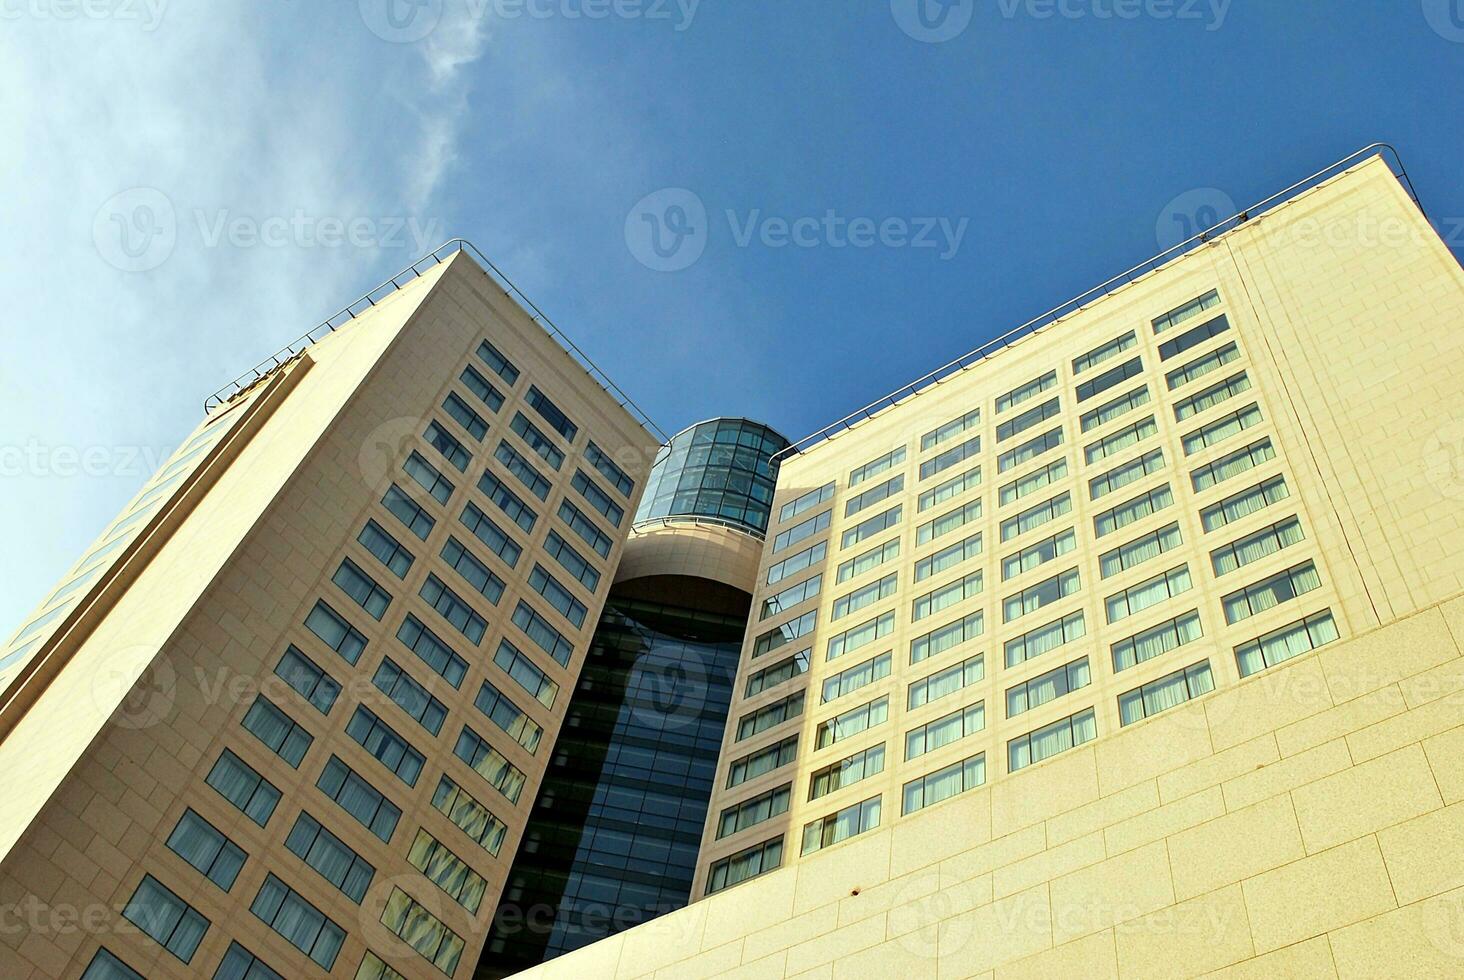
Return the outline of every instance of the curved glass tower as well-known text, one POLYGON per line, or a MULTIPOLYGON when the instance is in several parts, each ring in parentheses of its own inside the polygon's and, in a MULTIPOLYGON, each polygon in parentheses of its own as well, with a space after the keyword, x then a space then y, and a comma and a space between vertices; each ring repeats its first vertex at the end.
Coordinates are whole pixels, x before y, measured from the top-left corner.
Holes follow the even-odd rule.
POLYGON ((747 620, 778 467, 772 457, 789 442, 763 424, 743 419, 715 419, 690 426, 658 452, 637 517, 493 920, 476 976, 481 980, 507 976, 688 904, 747 620))

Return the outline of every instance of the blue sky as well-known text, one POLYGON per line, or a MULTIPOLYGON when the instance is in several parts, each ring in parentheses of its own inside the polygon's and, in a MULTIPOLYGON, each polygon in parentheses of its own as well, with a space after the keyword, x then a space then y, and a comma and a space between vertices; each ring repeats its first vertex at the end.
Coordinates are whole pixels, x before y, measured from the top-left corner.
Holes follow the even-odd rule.
POLYGON ((669 432, 713 414, 749 414, 797 438, 1160 250, 1204 206, 1247 205, 1376 139, 1395 143, 1440 230, 1464 244, 1459 87, 1464 67, 1464 0, 1334 3, 1300 0, 918 0, 837 4, 694 0, 98 0, 81 14, 66 0, 8 0, 0 10, 0 106, 9 132, 0 145, 5 272, 0 275, 0 527, 9 552, 0 564, 0 629, 8 634, 196 421, 207 393, 446 237, 468 237, 490 255, 669 432), (803 363, 835 364, 809 385, 803 363))

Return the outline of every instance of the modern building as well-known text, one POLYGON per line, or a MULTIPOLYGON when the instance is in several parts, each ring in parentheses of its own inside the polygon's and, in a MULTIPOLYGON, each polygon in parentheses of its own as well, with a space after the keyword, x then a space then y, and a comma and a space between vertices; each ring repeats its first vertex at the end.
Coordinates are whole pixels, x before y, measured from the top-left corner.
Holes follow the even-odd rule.
POLYGON ((1456 404, 1464 371, 1464 272, 1424 217, 1397 160, 1369 148, 799 442, 723 419, 666 440, 576 350, 459 253, 313 343, 301 342, 211 405, 207 421, 0 655, 1 905, 0 964, 6 975, 51 977, 490 976, 554 953, 533 977, 871 977, 1461 974, 1464 964, 1464 499, 1456 404), (541 907, 547 929, 504 928, 541 907), (732 426, 757 451, 730 450, 732 426))

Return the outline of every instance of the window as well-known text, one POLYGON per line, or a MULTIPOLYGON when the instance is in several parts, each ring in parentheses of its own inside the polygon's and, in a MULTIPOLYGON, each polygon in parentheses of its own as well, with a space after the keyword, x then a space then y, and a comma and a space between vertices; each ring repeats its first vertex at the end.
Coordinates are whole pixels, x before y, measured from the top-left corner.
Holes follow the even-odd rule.
POLYGON ((465 471, 472 456, 463 445, 436 421, 431 421, 424 432, 423 437, 425 441, 439 451, 448 462, 460 472, 465 471))
POLYGON ((482 777, 512 803, 516 804, 526 781, 525 773, 512 764, 496 749, 468 726, 464 726, 454 750, 454 754, 482 777))
POLYGON ((1253 404, 1212 422, 1183 436, 1182 443, 1186 455, 1191 455, 1203 449, 1214 445, 1260 423, 1263 419, 1257 404, 1253 404))
POLYGON ((449 977, 456 971, 465 945, 464 940, 434 915, 398 887, 394 887, 383 908, 381 922, 423 957, 449 977))
POLYGON ((1202 526, 1206 532, 1213 531, 1289 497, 1289 491, 1282 476, 1276 476, 1224 499, 1201 511, 1202 526))
POLYGON ((533 697, 546 707, 552 708, 559 689, 558 684, 507 640, 502 639, 494 656, 494 663, 506 674, 533 697))
POLYGON ((281 797, 280 791, 226 747, 204 781, 260 827, 266 826, 281 797))
POLYGON ((359 823, 384 842, 389 842, 402 812, 369 783, 333 754, 315 784, 326 797, 332 800, 359 823))
POLYGON ((917 546, 925 544, 980 518, 982 514, 982 500, 977 498, 921 525, 917 528, 916 540, 917 546))
POLYGON ((900 540, 896 538, 890 540, 840 564, 837 570, 836 582, 842 583, 897 558, 900 553, 900 540))
POLYGON ((545 569, 536 563, 529 579, 528 585, 537 592, 557 611, 577 628, 583 627, 588 611, 587 607, 574 596, 572 592, 545 569))
POLYGON ((495 453, 495 458, 522 484, 536 497, 542 501, 547 500, 552 485, 527 459, 505 441, 500 441, 495 453))
POLYGON ((466 365, 460 376, 460 380, 468 390, 478 398, 494 412, 499 411, 504 403, 504 396, 480 373, 472 365, 466 365))
POLYGON ((476 708, 505 733, 531 754, 535 752, 543 734, 542 728, 488 680, 484 681, 474 702, 476 708))
POLYGON ((841 541, 841 548, 846 549, 898 525, 902 519, 903 505, 898 505, 856 525, 843 533, 841 541))
POLYGON ((807 672, 809 668, 811 649, 798 653, 752 673, 747 679, 744 696, 750 698, 765 690, 769 690, 807 672))
POLYGON ((583 471, 577 470, 571 481, 572 488, 581 495, 591 507, 602 515, 614 526, 618 528, 622 523, 624 516, 624 510, 612 500, 608 494, 588 477, 583 471))
POLYGON ((1298 518, 1294 515, 1210 552, 1212 565, 1216 577, 1222 576, 1302 541, 1305 537, 1298 518))
POLYGON ((1164 454, 1162 448, 1153 450, 1146 454, 1112 469, 1089 481, 1090 499, 1095 500, 1162 470, 1164 466, 1164 454))
POLYGON ((510 429, 521 438, 525 445, 557 471, 562 467, 565 457, 564 452, 541 430, 527 419, 522 413, 516 412, 510 424, 510 429))
POLYGON ((454 490, 453 484, 443 476, 441 472, 424 458, 419 452, 413 450, 403 465, 404 470, 418 485, 429 493, 439 504, 446 504, 454 490))
POLYGON ((391 600, 391 596, 353 562, 346 557, 331 580, 375 619, 381 619, 391 600))
POLYGON ((82 975, 81 980, 147 980, 142 975, 131 968, 104 947, 100 947, 82 975))
POLYGON ((1091 683, 1091 673, 1087 656, 1058 667, 1007 689, 1006 694, 1006 712, 1008 718, 1017 716, 1087 686, 1091 683))
POLYGON ((826 650, 826 661, 831 661, 865 646, 888 635, 894 630, 895 612, 890 611, 862 623, 830 638, 826 650))
POLYGON ((486 880, 448 848, 426 831, 419 829, 417 836, 408 853, 408 861, 455 901, 474 915, 479 910, 486 888, 486 880))
POLYGON ((808 798, 811 801, 884 771, 885 747, 882 743, 820 768, 811 774, 808 798))
POLYGON ((760 621, 776 615, 780 615, 815 597, 821 592, 822 574, 820 573, 766 598, 762 603, 759 616, 760 621))
POLYGON ((1176 522, 1102 554, 1099 559, 1101 576, 1105 579, 1171 551, 1182 543, 1182 535, 1176 522))
POLYGON ((979 701, 964 708, 956 710, 907 732, 905 738, 905 759, 908 761, 966 737, 978 733, 984 729, 984 702, 979 701))
POLYGON ((1151 515, 1173 504, 1173 493, 1168 483, 1117 506, 1094 517, 1095 536, 1101 537, 1120 529, 1151 515))
POLYGON ((832 511, 824 511, 778 534, 774 540, 773 553, 779 552, 815 534, 826 530, 830 525, 832 517, 832 511))
POLYGON ((481 642, 486 632, 487 622, 477 612, 433 574, 429 573, 420 590, 419 595, 451 625, 476 645, 481 642))
POLYGON ((1084 450, 1085 463, 1089 465, 1117 454, 1156 434, 1157 426, 1154 416, 1150 415, 1086 446, 1084 450))
POLYGON ((1243 620, 1259 614, 1321 587, 1321 578, 1312 561, 1307 561, 1223 597, 1222 604, 1227 622, 1232 625, 1243 620))
POLYGON ((601 574, 578 552, 556 532, 550 529, 544 543, 544 550, 585 588, 592 593, 597 590, 601 574))
POLYGON ((812 632, 817 620, 817 609, 804 614, 758 636, 753 646, 752 657, 756 658, 778 649, 812 632))
POLYGON ((809 491, 782 506, 779 512, 779 523, 785 523, 795 517, 831 499, 835 491, 835 483, 830 483, 809 491))
POLYGON ((1246 677, 1338 639, 1339 634, 1330 610, 1325 610, 1270 632, 1235 648, 1235 654, 1240 675, 1246 677))
POLYGON ((904 487, 904 475, 900 474, 852 497, 846 501, 844 516, 849 517, 861 510, 881 502, 902 491, 904 487))
POLYGON ((916 562, 914 580, 918 582, 955 567, 981 554, 983 549, 983 533, 978 531, 962 540, 916 562))
POLYGON ((1192 611, 1181 616, 1162 622, 1135 635, 1114 643, 1111 648, 1114 673, 1120 672, 1201 638, 1203 634, 1200 620, 1197 611, 1192 611))
POLYGON ((540 390, 531 384, 524 399, 545 421, 569 443, 573 443, 578 433, 578 426, 540 390))
POLYGON ((1005 472, 1013 468, 1024 464, 1062 445, 1063 441, 1063 432, 1060 426, 998 456, 998 472, 1005 472))
POLYGON ((788 811, 791 794, 791 783, 776 788, 724 809, 719 815, 716 839, 721 839, 759 824, 788 811))
POLYGON ((889 676, 892 662, 892 654, 887 652, 862 663, 825 678, 822 686, 821 703, 827 703, 852 693, 889 676))
POLYGON ((915 599, 912 606, 912 623, 922 619, 980 594, 983 588, 983 571, 979 569, 971 573, 923 595, 915 599))
POLYGON ((1106 424, 1150 402, 1151 398, 1147 383, 1084 414, 1080 420, 1081 431, 1086 432, 1106 424))
POLYGON ((1004 506, 1052 484, 1066 477, 1068 473, 1068 465, 1066 459, 1058 459, 1041 468, 1002 486, 999 491, 998 500, 1000 506, 1004 506))
POLYGON ((907 783, 903 787, 903 814, 909 814, 983 785, 986 779, 984 752, 977 754, 907 783))
POLYGON ((219 966, 213 975, 213 980, 284 980, 283 976, 235 941, 231 941, 228 949, 219 966))
POLYGON ((1153 330, 1156 335, 1166 331, 1220 304, 1218 291, 1213 290, 1172 310, 1152 321, 1153 330))
POLYGON ((888 718, 888 697, 885 696, 841 713, 820 723, 815 730, 815 749, 823 749, 837 742, 884 723, 888 718))
POLYGON ((1214 684, 1208 659, 1165 676, 1120 695, 1118 699, 1121 726, 1125 726, 1144 719, 1212 691, 1214 684))
POLYGON ((1071 495, 1067 491, 1008 519, 1000 524, 1000 538, 1005 542, 1061 517, 1071 511, 1071 495))
POLYGON ((467 670, 467 662, 420 622, 415 616, 409 613, 397 631, 397 639, 455 688, 460 687, 467 670))
POLYGON ((414 561, 414 556, 374 520, 369 520, 358 536, 358 541, 391 572, 399 578, 404 577, 414 561))
MULTIPOLYGON (((1001 443, 1043 422, 1060 414, 1060 397, 1054 397, 1035 407, 1028 409, 998 425, 996 431, 997 442, 1001 443)), ((979 451, 979 442, 976 449, 979 451)))
POLYGON ((1067 643, 1083 637, 1086 633, 1084 614, 1081 609, 1031 631, 1006 642, 1004 649, 1006 667, 1011 668, 1042 655, 1067 643))
POLYGON ((485 364, 502 378, 510 387, 515 384, 520 374, 519 369, 490 343, 485 340, 480 344, 476 354, 485 364))
POLYGON ((472 840, 489 853, 496 856, 499 852, 507 832, 507 826, 484 805, 447 776, 443 775, 433 796, 432 805, 456 825, 472 840))
POLYGON ((187 809, 166 842, 166 846, 225 892, 230 890, 248 855, 236 844, 192 809, 187 809))
POLYGON ((984 655, 978 654, 959 663, 936 672, 910 684, 907 693, 907 708, 912 710, 955 693, 984 679, 984 655))
POLYGON ((1009 771, 1014 772, 1092 740, 1096 735, 1096 724, 1093 708, 1060 720, 1009 742, 1009 771))
POLYGON ((305 621, 305 625, 330 648, 338 653, 350 664, 356 664, 367 643, 365 637, 351 626, 348 622, 323 601, 318 601, 305 621))
POLYGON ((897 590, 898 576, 895 572, 834 600, 832 620, 838 620, 844 616, 863 609, 895 594, 897 590))
POLYGON ((540 614, 520 600, 512 617, 513 623, 537 646, 562 666, 567 667, 573 653, 573 645, 540 614))
POLYGON ((460 519, 463 526, 467 529, 494 554, 504 561, 510 568, 515 567, 522 550, 513 540, 475 505, 470 502, 465 507, 460 519))
POLYGON ((447 713, 447 708, 395 662, 387 656, 378 667, 371 682, 395 704, 433 736, 439 734, 447 713))
POLYGON ((1211 352, 1201 356, 1169 372, 1166 376, 1166 383, 1171 391, 1176 389, 1238 359, 1240 355, 1236 344, 1231 342, 1211 352))
POLYGON ((919 477, 922 481, 946 470, 980 454, 981 448, 981 440, 979 434, 958 445, 944 451, 920 464, 919 477))
POLYGON ((1119 354, 1131 349, 1137 345, 1137 339, 1135 331, 1130 331, 1076 358, 1072 362, 1073 375, 1077 375, 1119 354))
POLYGON ((980 423, 981 413, 980 408, 976 408, 922 435, 921 439, 920 450, 924 452, 949 439, 961 434, 980 423))
POLYGON ((1202 492, 1224 481, 1248 471, 1274 458, 1275 454, 1270 438, 1266 437, 1194 471, 1191 475, 1192 484, 1196 493, 1202 492))
POLYGON ((252 913, 325 970, 332 968, 345 937, 345 931, 273 874, 269 873, 250 908, 252 913))
POLYGON ((708 874, 706 894, 712 894, 778 868, 781 864, 783 845, 783 837, 779 837, 744 850, 712 864, 708 874))
POLYGON ((1003 622, 1009 622, 1024 615, 1037 611, 1046 606, 1075 593, 1080 585, 1078 569, 1074 568, 1048 578, 1003 599, 1003 622))
POLYGON ((375 874, 375 868, 350 847, 329 831, 307 812, 302 811, 285 841, 286 848, 343 893, 356 904, 360 904, 375 874))
POLYGON ((1026 547, 1020 551, 1002 559, 1002 577, 1004 581, 1026 572, 1033 570, 1061 556, 1072 552, 1076 545, 1075 529, 1070 528, 1026 547))
POLYGON ((1105 599, 1105 610, 1108 623, 1114 623, 1188 591, 1192 588, 1192 580, 1187 565, 1183 565, 1155 576, 1105 599))
POLYGON ((467 402, 454 392, 450 392, 446 397, 443 403, 444 410, 469 433, 472 438, 481 441, 488 431, 488 424, 467 402))
POLYGON ((1109 369, 1085 382, 1079 384, 1076 389, 1076 399, 1080 403, 1111 389, 1142 373, 1142 358, 1137 356, 1119 365, 1109 369))
POLYGON ((881 796, 869 799, 808 823, 803 828, 802 854, 807 854, 832 845, 878 827, 880 823, 880 812, 881 796))
POLYGON ((1229 330, 1230 326, 1226 316, 1221 315, 1160 345, 1160 360, 1167 360, 1229 330))
POLYGON ((425 764, 425 757, 392 728, 366 707, 359 705, 346 727, 347 734, 407 785, 414 786, 425 764))
POLYGON ((590 439, 585 452, 586 458, 605 479, 624 497, 628 499, 634 491, 634 483, 625 471, 612 460, 609 455, 590 439))
POLYGON ((958 497, 979 486, 982 479, 982 467, 977 465, 929 490, 922 492, 919 498, 918 512, 922 512, 944 501, 958 497))
POLYGON ((604 559, 608 557, 612 546, 612 540, 588 518, 568 501, 561 501, 557 514, 560 520, 604 559))
POLYGON ((731 788, 787 765, 794 761, 797 755, 798 735, 793 735, 769 746, 734 760, 730 763, 726 787, 731 788))
POLYGON ((423 508, 408 496, 397 485, 391 484, 382 500, 383 506, 405 526, 421 540, 426 540, 436 522, 423 508))
POLYGON ((768 585, 775 584, 785 578, 824 560, 827 553, 827 541, 822 541, 769 567, 766 580, 768 585))
POLYGON ((328 714, 340 692, 342 685, 291 644, 275 668, 273 672, 322 714, 328 714))
POLYGON ((192 907, 150 875, 146 874, 123 910, 123 916, 185 964, 189 963, 210 926, 210 922, 192 907))
POLYGON ((1246 372, 1242 371, 1197 393, 1173 406, 1176 421, 1182 422, 1250 389, 1251 383, 1246 372))
POLYGON ((736 741, 742 741, 801 715, 804 707, 805 695, 801 690, 782 699, 770 703, 739 717, 736 741))
POLYGON ((945 625, 912 640, 910 645, 909 662, 913 664, 944 653, 962 644, 978 638, 984 631, 984 611, 977 610, 960 619, 945 625))
POLYGON ((851 488, 888 470, 903 463, 906 457, 906 447, 902 446, 851 471, 848 484, 851 488))
POLYGON ((537 521, 537 516, 520 497, 509 489, 499 478, 490 472, 484 471, 477 484, 479 490, 512 521, 526 533, 531 533, 537 521))
POLYGON ((457 572, 461 578, 492 604, 497 605, 501 598, 506 584, 484 563, 475 556, 455 537, 450 536, 441 551, 441 556, 445 562, 457 572))
POLYGON ((353 980, 408 980, 405 976, 388 966, 375 954, 369 950, 367 950, 353 980))
POLYGON ((1046 391, 1057 386, 1057 374, 1054 369, 1024 384, 996 398, 996 413, 1000 414, 1046 391))
POLYGON ((313 739, 310 733, 297 724, 283 711, 262 695, 258 695, 240 723, 249 731, 293 768, 298 768, 313 739))

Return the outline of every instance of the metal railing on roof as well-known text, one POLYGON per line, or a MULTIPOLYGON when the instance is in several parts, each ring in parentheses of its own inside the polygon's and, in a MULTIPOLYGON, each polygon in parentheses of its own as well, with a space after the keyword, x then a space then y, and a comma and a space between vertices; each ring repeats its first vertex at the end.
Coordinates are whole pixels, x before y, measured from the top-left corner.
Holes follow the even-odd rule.
POLYGON ((673 527, 679 525, 705 525, 730 529, 746 534, 759 540, 766 540, 766 534, 749 524, 733 520, 700 515, 668 515, 663 517, 649 518, 637 521, 632 524, 632 529, 639 531, 661 527, 673 527))
POLYGON ((950 377, 995 354, 1018 339, 1081 309, 1089 303, 1102 298, 1199 246, 1238 227, 1287 198, 1292 197, 1338 175, 1350 165, 1369 155, 1392 156, 1391 169, 1415 204, 1423 209, 1398 152, 1390 144, 1379 142, 1365 147, 1308 177, 1098 285, 920 377, 789 446, 775 455, 775 459, 801 454, 816 445, 853 428, 903 400, 941 383, 950 377))
POLYGON ((424 269, 430 269, 460 251, 469 251, 485 273, 543 329, 572 356, 593 380, 663 443, 667 441, 666 433, 617 385, 569 337, 490 260, 470 240, 454 238, 434 249, 273 354, 216 391, 204 401, 204 412, 209 414, 322 339, 374 307, 377 303, 423 274, 424 269))

